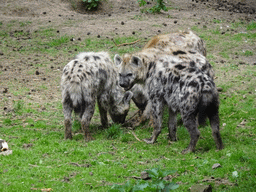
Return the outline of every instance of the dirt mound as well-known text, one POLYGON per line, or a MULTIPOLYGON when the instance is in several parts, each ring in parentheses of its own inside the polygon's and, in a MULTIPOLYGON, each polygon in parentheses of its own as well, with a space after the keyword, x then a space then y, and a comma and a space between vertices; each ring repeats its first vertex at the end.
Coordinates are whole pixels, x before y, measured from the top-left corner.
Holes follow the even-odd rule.
POLYGON ((213 8, 217 11, 226 11, 236 13, 240 13, 255 14, 256 12, 256 1, 252 0, 231 0, 227 1, 227 0, 222 1, 218 0, 211 1, 205 0, 199 0, 201 1, 196 0, 192 0, 192 2, 198 2, 203 3, 203 4, 213 8))

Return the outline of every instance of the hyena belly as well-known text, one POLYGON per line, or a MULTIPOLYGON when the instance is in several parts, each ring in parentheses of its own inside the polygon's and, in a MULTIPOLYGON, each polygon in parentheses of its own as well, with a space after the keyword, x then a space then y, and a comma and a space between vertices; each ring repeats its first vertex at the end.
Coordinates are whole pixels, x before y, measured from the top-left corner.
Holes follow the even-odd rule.
POLYGON ((107 113, 108 111, 113 121, 119 123, 123 123, 128 112, 129 108, 129 102, 132 96, 131 92, 124 93, 121 87, 119 87, 117 79, 117 71, 110 59, 108 54, 104 52, 96 53, 92 52, 80 53, 75 59, 71 61, 64 67, 61 81, 63 110, 65 121, 65 139, 72 139, 71 122, 71 118, 72 110, 79 114, 81 119, 81 125, 85 140, 91 140, 92 138, 89 129, 90 122, 95 110, 95 104, 97 100, 100 113, 101 121, 104 128, 108 125, 107 113))
POLYGON ((193 67, 185 67, 190 65, 181 62, 169 68, 157 68, 160 64, 162 62, 171 62, 175 59, 170 56, 163 58, 156 62, 161 62, 159 63, 151 63, 152 66, 149 70, 149 75, 146 81, 146 85, 148 92, 151 105, 152 103, 151 113, 152 119, 153 117, 154 130, 151 138, 144 140, 148 143, 154 143, 161 132, 162 123, 163 107, 166 103, 169 109, 169 122, 168 124, 170 140, 176 141, 176 116, 177 112, 180 112, 184 125, 189 132, 191 140, 188 148, 183 151, 184 153, 189 152, 194 152, 196 144, 199 138, 200 133, 198 129, 197 117, 200 110, 204 110, 204 112, 208 117, 210 121, 212 132, 217 148, 222 150, 223 146, 219 130, 219 119, 218 110, 219 106, 218 93, 212 78, 197 68, 193 67))

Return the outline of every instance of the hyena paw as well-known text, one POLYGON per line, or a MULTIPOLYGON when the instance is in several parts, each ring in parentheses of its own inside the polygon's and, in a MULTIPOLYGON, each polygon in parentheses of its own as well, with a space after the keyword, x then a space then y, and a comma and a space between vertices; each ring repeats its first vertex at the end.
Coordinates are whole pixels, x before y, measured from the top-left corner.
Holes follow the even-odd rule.
POLYGON ((168 138, 172 141, 177 141, 177 137, 175 136, 168 135, 168 138))
POLYGON ((65 137, 66 141, 68 139, 72 139, 72 134, 66 134, 65 137))
POLYGON ((88 141, 96 140, 91 136, 86 136, 85 138, 85 142, 90 142, 88 141))
POLYGON ((193 152, 195 151, 190 148, 187 148, 185 149, 180 153, 185 154, 192 152, 193 152))

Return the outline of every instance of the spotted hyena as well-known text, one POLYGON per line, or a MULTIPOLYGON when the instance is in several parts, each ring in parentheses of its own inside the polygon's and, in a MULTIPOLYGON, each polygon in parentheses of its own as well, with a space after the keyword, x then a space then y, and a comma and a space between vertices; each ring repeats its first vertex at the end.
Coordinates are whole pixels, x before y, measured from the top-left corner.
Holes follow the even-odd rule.
POLYGON ((108 123, 107 112, 109 113, 113 121, 117 123, 123 123, 130 107, 130 100, 133 95, 130 91, 125 93, 123 89, 118 85, 118 81, 117 79, 118 75, 116 67, 110 59, 108 53, 104 52, 100 52, 96 53, 92 52, 84 52, 77 55, 75 59, 69 62, 64 68, 61 80, 62 98, 63 110, 65 121, 65 139, 72 139, 71 122, 71 115, 72 111, 80 115, 81 121, 81 126, 86 140, 91 140, 92 138, 89 131, 89 124, 94 113, 96 100, 98 104, 102 126, 107 127, 108 123))
POLYGON ((209 69, 209 65, 205 58, 201 54, 191 53, 187 51, 178 50, 171 54, 155 57, 155 59, 150 61, 147 57, 143 57, 143 55, 124 55, 123 59, 117 57, 115 63, 119 65, 120 85, 127 90, 132 88, 134 84, 141 83, 145 85, 149 98, 151 117, 153 121, 154 130, 151 138, 144 140, 148 143, 154 143, 161 131, 163 110, 164 105, 167 104, 169 111, 169 136, 172 141, 176 141, 176 114, 179 110, 184 124, 190 134, 191 140, 189 146, 182 152, 189 152, 194 150, 200 134, 198 127, 197 117, 200 112, 206 114, 210 120, 214 138, 218 149, 222 149, 223 146, 219 130, 219 121, 218 110, 219 104, 218 97, 218 93, 209 69), (192 56, 188 54, 194 54, 192 56))
MULTIPOLYGON (((214 77, 214 72, 211 65, 207 62, 208 63, 202 63, 201 60, 205 61, 206 51, 205 44, 203 40, 191 31, 184 31, 177 33, 171 33, 163 35, 159 35, 154 37, 144 46, 143 50, 139 52, 132 55, 130 54, 125 54, 123 58, 120 58, 117 54, 115 57, 115 62, 119 63, 123 61, 131 59, 132 56, 137 56, 142 58, 143 62, 147 63, 153 61, 160 55, 177 55, 181 58, 185 59, 186 58, 190 59, 197 60, 197 66, 207 73, 211 76, 214 77), (180 50, 187 50, 185 52, 180 50), (187 51, 188 55, 185 55, 187 51)), ((131 90, 134 94, 133 100, 136 105, 140 110, 142 115, 140 121, 133 126, 138 125, 149 118, 150 103, 148 101, 148 96, 146 91, 144 87, 140 84, 136 84, 131 90)), ((200 114, 200 119, 199 117, 200 124, 204 124, 205 118, 203 114, 200 114)))
POLYGON ((159 35, 154 37, 145 45, 143 49, 154 48, 163 49, 164 51, 168 51, 170 47, 177 47, 177 46, 183 49, 192 50, 194 50, 198 52, 204 56, 206 56, 206 47, 204 41, 194 33, 191 31, 181 31, 183 32, 165 34, 159 35))

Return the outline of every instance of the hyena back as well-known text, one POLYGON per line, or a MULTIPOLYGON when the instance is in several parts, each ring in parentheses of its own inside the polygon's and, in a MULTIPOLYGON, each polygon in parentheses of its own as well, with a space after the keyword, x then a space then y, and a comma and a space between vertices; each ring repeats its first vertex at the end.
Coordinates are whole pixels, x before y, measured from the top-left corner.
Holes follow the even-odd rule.
POLYGON ((181 32, 158 35, 154 37, 145 45, 143 49, 153 48, 162 49, 165 51, 169 51, 167 50, 172 47, 177 47, 177 46, 183 49, 189 50, 193 50, 198 52, 204 56, 206 56, 206 47, 204 42, 201 38, 191 31, 183 31, 181 32))
POLYGON ((63 110, 65 121, 65 139, 72 139, 72 130, 71 117, 72 111, 80 115, 82 130, 84 134, 85 140, 91 140, 92 138, 89 129, 91 119, 94 113, 96 101, 97 100, 100 113, 101 123, 104 128, 108 125, 107 111, 109 113, 113 121, 117 123, 123 123, 130 107, 129 103, 133 95, 131 91, 124 93, 122 88, 118 85, 117 76, 117 70, 106 52, 100 52, 96 53, 92 52, 84 52, 77 55, 75 59, 69 62, 64 68, 61 80, 62 98, 63 110))

